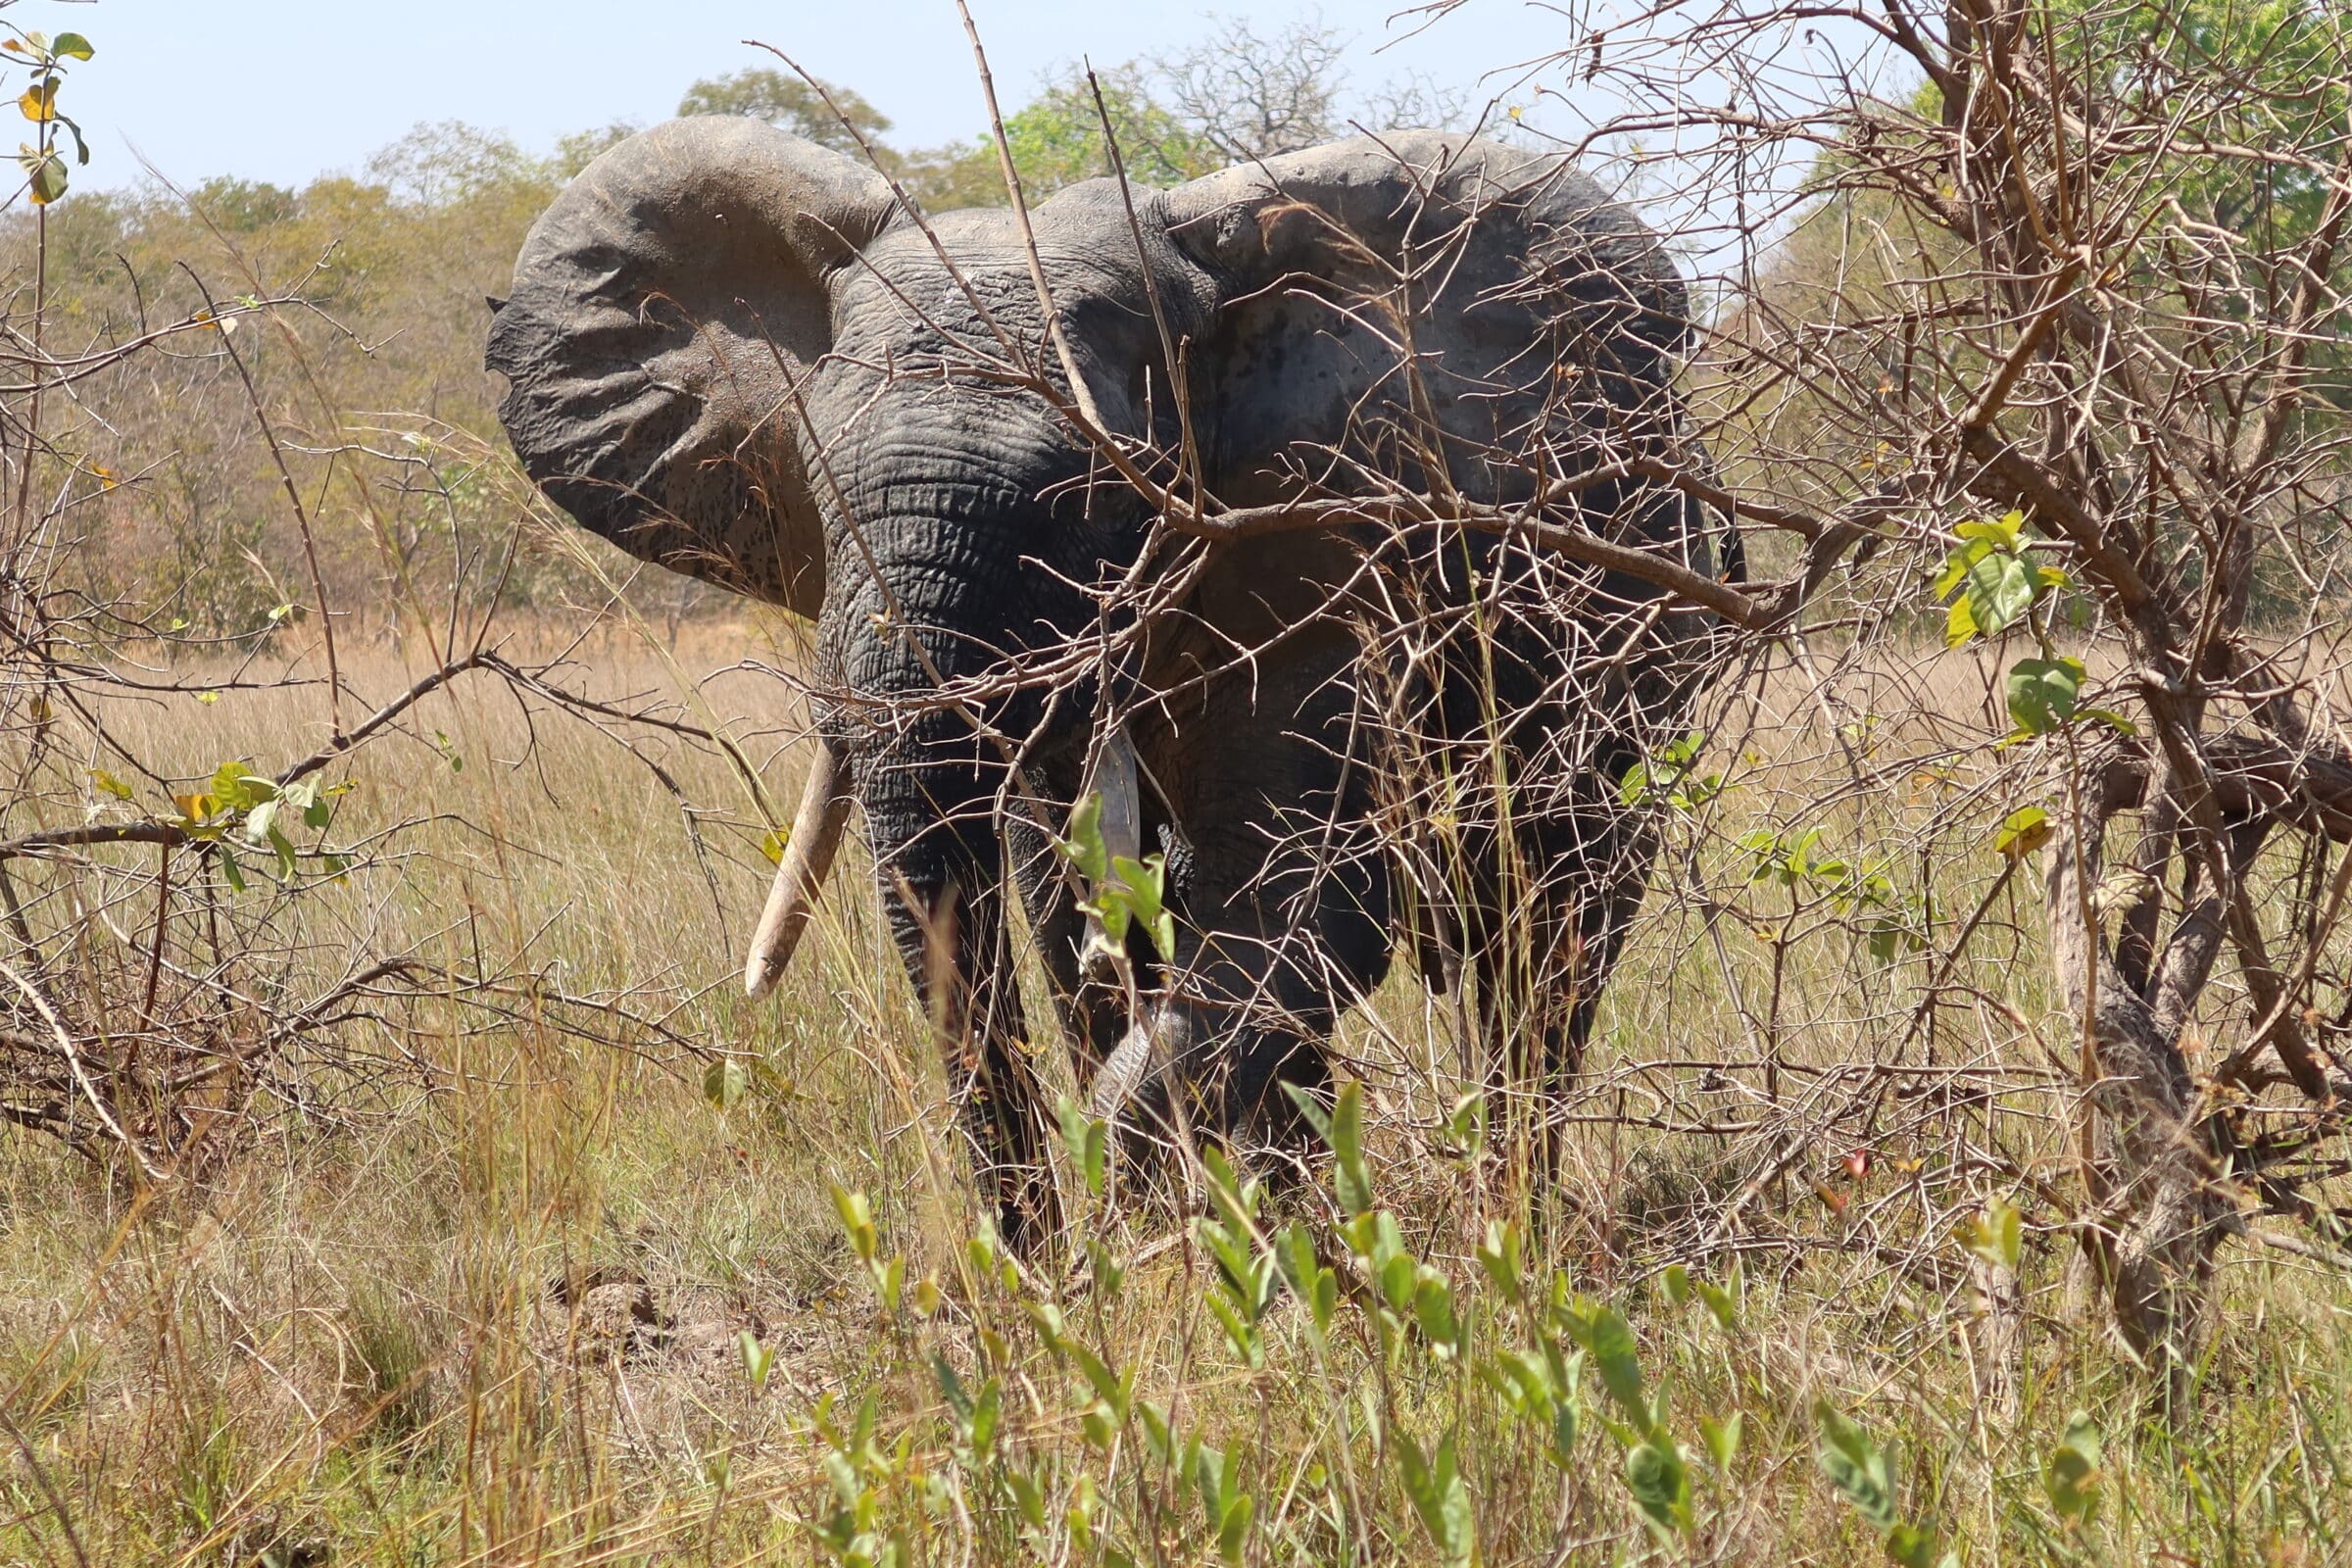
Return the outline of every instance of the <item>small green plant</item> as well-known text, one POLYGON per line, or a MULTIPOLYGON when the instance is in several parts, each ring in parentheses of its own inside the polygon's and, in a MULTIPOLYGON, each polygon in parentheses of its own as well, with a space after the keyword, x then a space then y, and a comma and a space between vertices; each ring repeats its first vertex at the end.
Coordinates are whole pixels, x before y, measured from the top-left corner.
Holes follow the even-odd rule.
POLYGON ((1123 960, 1126 939, 1131 926, 1142 929, 1162 960, 1173 960, 1175 953, 1174 913, 1165 906, 1165 858, 1156 852, 1140 860, 1108 852, 1101 828, 1102 797, 1091 793, 1073 808, 1067 838, 1054 840, 1056 851, 1088 881, 1093 896, 1079 906, 1095 923, 1100 938, 1111 956, 1123 960))
POLYGON ((1705 730, 1693 730, 1629 769, 1620 783, 1619 800, 1626 807, 1661 806, 1685 813, 1695 811, 1721 793, 1725 783, 1720 773, 1699 774, 1696 769, 1708 736, 1705 730))
POLYGON ((2045 1459, 2042 1478, 2044 1492, 2056 1513, 2069 1529, 2078 1532, 2086 1527, 2098 1512, 2103 1451, 2099 1431, 2086 1413, 2078 1409, 2072 1413, 2060 1440, 2045 1459))
POLYGON ((1815 1457, 1823 1473, 1862 1520, 1880 1534, 1887 1557, 1906 1568, 1959 1568, 1957 1552, 1938 1552, 1939 1539, 1931 1524, 1907 1518, 1901 1510, 1891 1449, 1877 1444, 1864 1430, 1825 1399, 1815 1403, 1815 1417, 1822 1439, 1815 1457))
POLYGON ((68 167, 56 143, 56 128, 62 126, 74 140, 76 165, 88 165, 90 153, 77 123, 59 110, 56 101, 66 74, 66 60, 86 62, 94 58, 94 48, 81 33, 67 31, 51 37, 38 30, 10 30, 17 35, 0 42, 0 49, 32 66, 30 82, 17 102, 22 116, 35 127, 36 142, 21 145, 17 160, 26 178, 26 192, 35 206, 47 206, 66 194, 69 184, 68 167))
POLYGON ((1824 830, 1814 826, 1792 834, 1766 828, 1751 829, 1738 837, 1737 848, 1750 859, 1749 884, 1774 883, 1788 891, 1794 908, 1821 902, 1851 921, 1871 956, 1881 963, 1890 963, 1902 953, 1926 948, 1926 916, 1893 881, 1889 860, 1858 861, 1820 853, 1824 830))
POLYGON ((1236 1354, 1253 1371, 1265 1367, 1265 1348, 1260 1326, 1277 1294, 1280 1267, 1274 1251, 1257 1248, 1259 1191, 1256 1182, 1239 1180, 1220 1150, 1209 1146, 1201 1153, 1213 1214, 1201 1216, 1197 1228, 1199 1239, 1217 1266, 1206 1301, 1236 1354))
POLYGON ((2093 718, 2127 734, 2136 732, 2132 721, 2108 710, 2080 707, 2088 671, 2080 660, 2055 652, 2046 616, 2036 617, 2035 609, 2071 581, 2064 571, 2031 561, 2023 535, 2024 514, 2013 510, 1998 519, 1962 522, 1956 530, 1959 542, 1949 553, 1932 590, 1937 603, 1947 603, 1946 645, 1957 648, 1977 638, 1994 638, 2013 626, 2024 625, 2041 644, 2041 654, 2020 659, 2009 668, 2004 683, 2005 703, 2014 727, 2010 742, 2051 734, 2080 718, 2093 718))
POLYGON ((1457 1459, 1455 1435, 1449 1432, 1433 1451, 1425 1455, 1410 1436, 1400 1432, 1396 1437, 1396 1449, 1406 1494, 1444 1563, 1455 1568, 1471 1563, 1475 1549, 1475 1520, 1457 1459))
POLYGON ((1981 1212, 1966 1219, 1956 1229, 1956 1238, 1965 1250, 1984 1263, 2014 1272, 2021 1264, 2023 1244, 2023 1216, 2021 1210, 2001 1197, 1995 1196, 1987 1200, 1981 1212))
POLYGON ((833 1508, 807 1524, 819 1547, 844 1568, 899 1568, 911 1560, 904 1529, 884 1522, 885 1503, 895 1481, 907 1463, 914 1433, 905 1432, 894 1446, 885 1449, 878 1437, 879 1400, 870 1391, 859 1402, 853 1418, 846 1425, 836 1416, 837 1396, 830 1392, 821 1397, 811 1417, 811 1428, 824 1446, 822 1467, 833 1497, 833 1508))
POLYGON ((905 1282, 905 1257, 894 1253, 886 1259, 881 1256, 880 1236, 866 1196, 833 1185, 831 1192, 834 1207, 853 1250, 872 1286, 886 1316, 897 1317, 905 1282))
POLYGON ((2067 573, 2029 560, 2027 543, 2021 537, 2026 517, 2015 509, 1998 519, 1962 522, 1955 531, 1958 539, 1932 587, 1936 602, 1948 605, 1945 633, 1947 645, 1955 648, 1978 636, 1991 637, 2027 617, 2043 595, 2068 583, 2067 573))

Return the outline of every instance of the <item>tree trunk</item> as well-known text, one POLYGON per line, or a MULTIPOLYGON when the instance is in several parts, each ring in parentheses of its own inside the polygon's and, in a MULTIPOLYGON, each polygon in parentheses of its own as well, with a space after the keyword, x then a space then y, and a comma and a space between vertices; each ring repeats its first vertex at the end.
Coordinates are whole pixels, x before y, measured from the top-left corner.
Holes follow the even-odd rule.
POLYGON ((2219 1185, 2180 1038, 2220 940, 2220 921, 2184 918, 2153 971, 2162 994, 2154 1005, 2128 983, 2109 952, 2098 912, 2103 817, 2062 828, 2047 846, 2046 907, 2053 970, 2082 1039, 2087 1106, 2106 1134, 2088 1172, 2091 1202, 2083 1221, 2083 1242, 2125 1342, 2153 1370, 2165 1371, 2174 1386, 2198 1352, 2216 1249, 2233 1226, 2234 1207, 2219 1185))

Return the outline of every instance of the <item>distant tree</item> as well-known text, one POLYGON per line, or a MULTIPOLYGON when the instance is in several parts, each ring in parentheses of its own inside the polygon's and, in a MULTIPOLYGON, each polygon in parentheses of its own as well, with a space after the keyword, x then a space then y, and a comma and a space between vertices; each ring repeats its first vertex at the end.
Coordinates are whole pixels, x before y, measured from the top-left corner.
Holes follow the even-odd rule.
POLYGON ((632 122, 615 121, 604 126, 561 137, 549 162, 549 172, 555 178, 568 180, 604 152, 643 128, 632 122))
POLYGON ((1483 132, 1511 139, 1517 125, 1506 117, 1492 124, 1477 112, 1477 101, 1471 93, 1445 85, 1425 74, 1415 72, 1388 80, 1362 97, 1349 118, 1370 132, 1397 129, 1466 130, 1475 125, 1483 132))
POLYGON ((892 129, 892 122, 855 91, 826 82, 821 85, 840 109, 838 114, 811 85, 772 69, 755 68, 694 82, 679 102, 678 115, 731 115, 762 120, 834 150, 858 157, 859 143, 851 126, 878 147, 882 135, 892 129))
POLYGON ((231 232, 251 232, 294 218, 299 208, 296 193, 270 183, 252 181, 230 176, 217 176, 196 187, 189 196, 193 206, 220 227, 231 232))
POLYGON ((438 206, 474 195, 494 186, 535 183, 544 177, 543 166, 504 134, 453 120, 418 123, 404 136, 369 158, 368 173, 397 200, 421 206, 438 206))
MULTIPOLYGON (((1060 80, 1052 82, 1006 122, 1007 139, 1025 183, 1043 193, 1112 172, 1101 133, 1102 117, 1082 68, 1071 68, 1060 80)), ((1154 95, 1144 69, 1132 62, 1096 74, 1128 177, 1139 184, 1175 184, 1216 170, 1227 161, 1213 144, 1188 126, 1177 112, 1154 95)))
POLYGON ((1347 76, 1340 63, 1349 40, 1338 29, 1302 21, 1272 36, 1259 35, 1245 18, 1227 18, 1219 30, 1191 50, 1155 63, 1174 112, 1228 162, 1247 161, 1307 148, 1345 132, 1340 103, 1347 76))

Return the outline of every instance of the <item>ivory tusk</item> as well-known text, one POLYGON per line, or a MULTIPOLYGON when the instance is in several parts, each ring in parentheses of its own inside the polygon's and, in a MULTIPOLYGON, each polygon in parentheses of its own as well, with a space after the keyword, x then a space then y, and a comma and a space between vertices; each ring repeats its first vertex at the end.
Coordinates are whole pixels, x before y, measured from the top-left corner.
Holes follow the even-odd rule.
POLYGON ((751 946, 743 978, 747 995, 755 1001, 767 996, 790 962, 836 853, 850 808, 847 757, 838 749, 821 739, 777 872, 751 946))
POLYGON ((1153 1069, 1157 1044, 1148 1023, 1134 1023, 1098 1071, 1088 1095, 1088 1113, 1094 1118, 1117 1126, 1129 1103, 1144 1087, 1153 1069))

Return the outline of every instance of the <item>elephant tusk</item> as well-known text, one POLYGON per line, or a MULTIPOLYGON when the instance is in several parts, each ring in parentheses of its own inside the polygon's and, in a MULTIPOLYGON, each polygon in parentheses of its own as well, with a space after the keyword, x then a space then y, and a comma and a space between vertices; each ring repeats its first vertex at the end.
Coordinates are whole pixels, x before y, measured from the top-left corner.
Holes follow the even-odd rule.
POLYGON ((839 748, 821 740, 746 962, 744 981, 747 995, 757 1002, 773 989, 792 957, 836 854, 850 808, 847 756, 839 748))
POLYGON ((1141 859, 1142 850, 1141 763, 1130 731, 1122 724, 1105 737, 1090 770, 1087 784, 1081 793, 1099 796, 1101 804, 1099 822, 1106 856, 1141 859))
POLYGON ((1149 1023, 1139 1022, 1133 1024, 1100 1068, 1088 1093, 1089 1116, 1116 1127, 1129 1104, 1154 1070, 1158 1044, 1149 1023))

